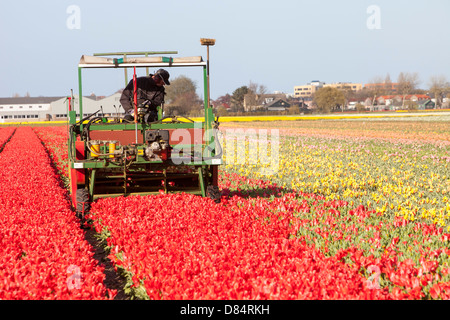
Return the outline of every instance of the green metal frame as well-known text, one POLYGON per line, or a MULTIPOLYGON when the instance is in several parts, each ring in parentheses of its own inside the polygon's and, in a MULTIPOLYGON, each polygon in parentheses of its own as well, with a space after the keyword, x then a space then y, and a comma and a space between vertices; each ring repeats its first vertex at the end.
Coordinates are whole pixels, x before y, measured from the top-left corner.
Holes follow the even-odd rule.
MULTIPOLYGON (((209 95, 208 87, 208 83, 207 64, 203 64, 204 95, 204 99, 205 123, 206 124, 205 129, 207 130, 213 128, 214 117, 212 107, 208 105, 209 101, 208 100, 208 93, 209 95)), ((83 95, 82 90, 82 69, 87 68, 79 66, 78 69, 78 81, 79 103, 79 110, 80 118, 83 118, 83 103, 82 99, 83 95)), ((69 123, 74 124, 76 121, 76 119, 69 119, 69 123)), ((114 68, 121 68, 121 64, 114 66, 114 68)), ((135 67, 148 67, 145 65, 141 66, 137 65, 135 67)), ((83 129, 83 123, 80 123, 81 129, 83 129)), ((159 119, 161 119, 162 114, 159 114, 159 119)), ((130 67, 128 66, 123 68, 130 67)))
MULTIPOLYGON (((141 52, 121 52, 101 53, 94 53, 94 56, 122 56, 124 60, 128 57, 126 56, 135 55, 143 55, 148 58, 148 55, 163 54, 176 54, 179 52, 175 51, 143 51, 141 52)), ((127 68, 125 68, 124 71, 125 83, 125 87, 128 83, 128 77, 127 68)), ((146 74, 150 73, 149 72, 149 70, 147 66, 146 68, 146 74)))
MULTIPOLYGON (((203 129, 209 134, 205 139, 205 144, 200 145, 178 145, 173 147, 183 148, 187 146, 197 148, 201 148, 201 155, 207 154, 206 158, 211 158, 215 156, 216 150, 211 150, 206 146, 211 146, 214 142, 214 137, 212 131, 215 121, 212 108, 209 104, 208 89, 209 84, 207 70, 207 63, 202 62, 191 66, 202 66, 203 70, 204 94, 204 121, 198 122, 189 122, 177 123, 165 122, 149 124, 105 123, 92 123, 90 129, 96 131, 127 130, 138 130, 142 136, 147 129, 203 129)), ((94 188, 96 181, 96 176, 98 169, 109 168, 119 169, 121 165, 107 159, 97 159, 78 161, 73 159, 70 161, 70 169, 84 170, 86 178, 85 186, 94 200, 94 188)), ((184 161, 182 165, 194 167, 197 171, 200 188, 199 192, 193 191, 189 192, 206 196, 206 191, 208 175, 212 175, 213 167, 221 164, 221 159, 208 160, 203 159, 200 161, 192 161, 188 162, 184 161)), ((78 134, 84 130, 85 123, 80 122, 77 124, 76 111, 73 110, 69 112, 69 124, 72 125, 79 125, 79 132, 72 132, 72 136, 70 140, 73 144, 68 146, 70 155, 75 153, 75 142, 78 134)), ((78 65, 79 116, 83 119, 83 98, 82 69, 87 67, 78 65)), ((137 165, 159 165, 164 167, 164 164, 153 161, 146 161, 141 157, 137 165)), ((167 179, 166 169, 163 167, 163 175, 157 175, 154 179, 167 179)), ((129 68, 129 63, 125 66, 120 64, 107 67, 120 68, 129 68)), ((162 120, 162 110, 158 109, 158 119, 162 120)), ((136 194, 153 194, 159 192, 139 192, 136 194)), ((145 64, 136 64, 136 68, 141 67, 149 67, 145 64)), ((172 65, 163 64, 163 67, 177 67, 172 65)), ((110 194, 106 196, 113 196, 124 195, 122 194, 110 194)), ((85 154, 89 153, 85 142, 85 154)), ((167 183, 164 183, 165 190, 167 193, 167 183)), ((126 172, 124 167, 124 176, 126 176, 126 172)))

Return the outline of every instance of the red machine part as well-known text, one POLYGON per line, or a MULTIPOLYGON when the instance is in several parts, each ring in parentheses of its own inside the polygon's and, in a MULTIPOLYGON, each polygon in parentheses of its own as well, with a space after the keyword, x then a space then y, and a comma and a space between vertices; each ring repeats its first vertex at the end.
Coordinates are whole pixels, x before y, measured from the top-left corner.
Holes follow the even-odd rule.
MULTIPOLYGON (((71 191, 72 202, 75 208, 76 208, 76 196, 77 186, 85 183, 85 171, 86 170, 82 169, 71 168, 70 170, 71 180, 71 191)), ((76 141, 75 144, 76 153, 75 158, 77 160, 84 160, 85 158, 85 153, 84 142, 82 141, 76 141)))

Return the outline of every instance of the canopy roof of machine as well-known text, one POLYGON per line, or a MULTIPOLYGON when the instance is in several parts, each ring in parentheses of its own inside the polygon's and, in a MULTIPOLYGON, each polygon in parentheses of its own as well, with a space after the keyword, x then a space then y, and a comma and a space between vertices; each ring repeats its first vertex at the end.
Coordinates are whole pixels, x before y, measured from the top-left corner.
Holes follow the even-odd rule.
POLYGON ((201 56, 183 57, 178 57, 174 58, 170 57, 155 56, 149 57, 137 57, 115 58, 111 58, 83 55, 80 60, 78 67, 83 68, 117 68, 140 67, 156 67, 199 66, 206 66, 207 62, 203 60, 201 56))

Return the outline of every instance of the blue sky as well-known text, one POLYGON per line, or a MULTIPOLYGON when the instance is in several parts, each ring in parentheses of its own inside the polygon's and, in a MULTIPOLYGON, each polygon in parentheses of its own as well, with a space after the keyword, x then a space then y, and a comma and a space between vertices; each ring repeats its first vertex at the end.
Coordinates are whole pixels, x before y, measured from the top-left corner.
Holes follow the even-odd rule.
MULTIPOLYGON (((17 0, 2 3, 0 14, 0 97, 10 97, 14 94, 37 96, 62 96, 70 94, 70 89, 78 90, 77 65, 81 55, 102 52, 176 50, 179 56, 203 56, 206 60, 206 48, 200 45, 199 38, 216 38, 216 45, 210 48, 211 99, 215 99, 251 82, 266 86, 269 92, 278 91, 293 93, 294 87, 311 81, 368 83, 376 77, 384 77, 388 74, 394 82, 400 72, 418 72, 421 88, 427 88, 431 76, 444 75, 450 82, 450 1, 446 0, 343 0, 339 1, 325 0, 308 1, 294 0, 209 0, 121 1, 49 0, 31 1, 17 0), (79 8, 79 28, 70 29, 66 23, 72 21, 73 13, 66 10, 73 5, 79 8), (374 6, 378 11, 368 10, 374 6)), ((83 94, 110 95, 124 86, 123 70, 86 70, 83 79, 83 94)), ((171 78, 181 75, 190 76, 201 88, 201 70, 192 68, 171 71, 171 78)))

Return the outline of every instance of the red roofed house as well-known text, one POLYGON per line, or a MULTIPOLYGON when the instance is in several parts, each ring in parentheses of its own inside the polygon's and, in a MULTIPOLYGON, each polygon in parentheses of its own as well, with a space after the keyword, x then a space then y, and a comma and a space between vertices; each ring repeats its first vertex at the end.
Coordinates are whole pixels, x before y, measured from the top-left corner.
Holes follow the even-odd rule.
POLYGON ((417 102, 430 99, 430 96, 423 94, 411 94, 403 96, 404 95, 386 95, 380 96, 376 98, 378 105, 384 105, 388 106, 396 104, 401 104, 403 100, 408 101, 408 100, 417 102))

